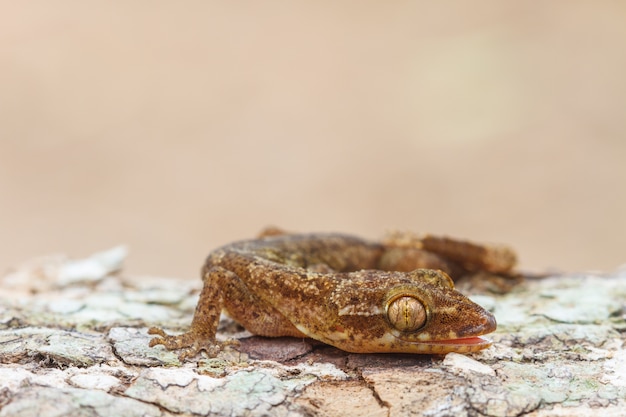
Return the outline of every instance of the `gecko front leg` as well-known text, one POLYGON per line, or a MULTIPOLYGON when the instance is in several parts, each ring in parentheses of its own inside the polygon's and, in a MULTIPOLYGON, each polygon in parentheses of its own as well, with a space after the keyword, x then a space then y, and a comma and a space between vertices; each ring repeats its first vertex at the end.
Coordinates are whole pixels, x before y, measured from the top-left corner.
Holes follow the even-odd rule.
POLYGON ((152 339, 149 346, 163 345, 168 350, 181 350, 179 357, 181 361, 194 356, 204 349, 210 357, 215 357, 224 345, 234 344, 234 342, 217 342, 216 334, 220 316, 224 301, 223 289, 227 287, 226 282, 240 279, 236 274, 221 267, 212 267, 203 275, 203 286, 194 315, 190 330, 180 335, 167 335, 162 328, 153 327, 148 330, 149 334, 160 336, 152 339))

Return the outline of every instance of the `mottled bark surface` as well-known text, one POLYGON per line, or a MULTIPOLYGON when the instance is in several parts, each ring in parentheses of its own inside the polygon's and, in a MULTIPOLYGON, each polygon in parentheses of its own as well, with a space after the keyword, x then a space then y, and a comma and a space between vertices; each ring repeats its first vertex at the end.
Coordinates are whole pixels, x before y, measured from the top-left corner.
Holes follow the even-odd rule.
POLYGON ((199 357, 180 365, 175 353, 148 346, 147 326, 160 325, 177 332, 188 327, 201 283, 128 277, 118 271, 126 252, 121 247, 77 262, 59 256, 36 260, 3 275, 0 288, 0 417, 6 416, 107 415, 144 416, 260 416, 264 415, 289 416, 473 416, 624 415, 626 411, 626 271, 605 274, 576 274, 524 280, 502 295, 484 291, 472 295, 473 299, 494 312, 499 324, 493 348, 471 356, 449 354, 444 357, 388 354, 368 355, 351 354, 308 340, 284 338, 272 339, 253 337, 223 317, 219 336, 241 338, 241 347, 223 352, 216 358, 199 357))

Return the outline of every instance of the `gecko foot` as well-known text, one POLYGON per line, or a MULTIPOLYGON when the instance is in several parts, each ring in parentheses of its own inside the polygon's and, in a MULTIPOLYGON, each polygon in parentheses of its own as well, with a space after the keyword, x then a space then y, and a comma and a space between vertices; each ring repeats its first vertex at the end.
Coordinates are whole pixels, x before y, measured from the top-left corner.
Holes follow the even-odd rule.
POLYGON ((201 351, 205 351, 209 357, 216 357, 221 350, 226 346, 240 344, 235 340, 228 340, 223 342, 219 342, 213 338, 205 338, 191 331, 178 335, 167 335, 161 328, 153 327, 148 330, 148 334, 160 336, 151 339, 149 346, 152 347, 159 345, 163 345, 168 350, 180 350, 179 359, 182 362, 189 358, 196 356, 201 351))

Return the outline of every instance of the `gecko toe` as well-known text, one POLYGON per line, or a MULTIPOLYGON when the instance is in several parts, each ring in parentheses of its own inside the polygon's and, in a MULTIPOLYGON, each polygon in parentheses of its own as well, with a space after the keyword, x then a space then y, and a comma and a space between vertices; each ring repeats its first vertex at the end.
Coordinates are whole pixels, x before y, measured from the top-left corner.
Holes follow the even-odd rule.
MULTIPOLYGON (((152 327, 148 329, 147 333, 153 335, 157 335, 163 337, 167 337, 167 335, 163 330, 163 329, 155 327, 152 327)), ((155 338, 151 340, 154 340, 159 338, 155 338)))

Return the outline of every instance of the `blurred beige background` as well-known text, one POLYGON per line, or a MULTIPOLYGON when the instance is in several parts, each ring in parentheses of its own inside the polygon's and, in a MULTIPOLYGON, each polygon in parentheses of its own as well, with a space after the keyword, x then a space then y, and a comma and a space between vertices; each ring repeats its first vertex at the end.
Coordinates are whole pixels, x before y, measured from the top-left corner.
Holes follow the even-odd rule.
POLYGON ((62 252, 80 257, 122 242, 131 245, 127 269, 135 273, 194 278, 205 255, 215 246, 256 235, 262 227, 272 224, 296 231, 343 231, 374 238, 396 228, 508 243, 518 249, 524 269, 615 269, 626 260, 626 2, 605 1, 357 2, 78 1, 1 2, 0 25, 0 267, 3 271, 37 255, 62 252))

